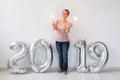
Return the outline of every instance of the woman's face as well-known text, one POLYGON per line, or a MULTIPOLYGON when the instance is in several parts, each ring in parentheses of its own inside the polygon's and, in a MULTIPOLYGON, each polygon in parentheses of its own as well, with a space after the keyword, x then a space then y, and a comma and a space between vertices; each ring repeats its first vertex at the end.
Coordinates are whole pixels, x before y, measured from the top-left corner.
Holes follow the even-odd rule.
POLYGON ((67 18, 68 16, 68 12, 64 10, 62 14, 63 19, 64 18, 67 18))

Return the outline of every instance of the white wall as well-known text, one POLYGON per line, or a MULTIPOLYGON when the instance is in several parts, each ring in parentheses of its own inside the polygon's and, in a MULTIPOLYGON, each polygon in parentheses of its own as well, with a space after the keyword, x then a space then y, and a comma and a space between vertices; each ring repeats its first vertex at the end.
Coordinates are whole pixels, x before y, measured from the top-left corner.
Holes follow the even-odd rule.
MULTIPOLYGON (((77 57, 76 50, 73 45, 77 39, 83 39, 87 40, 88 45, 91 42, 100 41, 104 42, 107 46, 109 53, 109 59, 107 64, 106 67, 120 67, 119 61, 120 61, 119 55, 120 56, 119 50, 120 46, 119 40, 120 42, 120 35, 119 37, 120 31, 120 4, 119 6, 120 2, 119 0, 51 0, 4 0, 0 0, 0 65, 1 69, 2 67, 6 68, 7 67, 7 63, 10 58, 15 55, 14 51, 9 50, 9 45, 14 41, 18 40, 19 41, 24 41, 29 43, 30 45, 38 39, 43 38, 49 42, 53 46, 54 50, 54 59, 52 67, 58 67, 58 54, 56 53, 55 46, 54 41, 55 43, 54 36, 55 33, 53 29, 52 31, 51 25, 52 21, 50 17, 51 14, 53 13, 57 20, 61 15, 61 13, 63 9, 67 8, 69 9, 71 13, 69 17, 69 21, 73 22, 73 26, 71 29, 70 37, 71 41, 71 45, 69 53, 69 66, 71 67, 76 66, 77 62, 77 57), (76 23, 73 19, 73 15, 78 17, 78 21, 76 23)), ((88 62, 89 60, 91 58, 88 58, 88 62)))

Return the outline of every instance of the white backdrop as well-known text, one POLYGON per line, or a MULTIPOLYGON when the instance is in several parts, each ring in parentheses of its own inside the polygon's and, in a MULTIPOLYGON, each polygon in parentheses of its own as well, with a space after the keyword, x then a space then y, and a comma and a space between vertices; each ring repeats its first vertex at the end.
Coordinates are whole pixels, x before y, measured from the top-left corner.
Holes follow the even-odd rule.
MULTIPOLYGON (((54 37, 55 31, 53 30, 51 25, 52 21, 50 17, 51 14, 54 14, 55 18, 58 19, 60 18, 62 11, 66 8, 70 10, 70 12, 69 21, 73 22, 73 27, 71 28, 70 37, 71 44, 69 52, 69 67, 75 67, 77 63, 77 57, 76 50, 74 46, 74 44, 77 39, 81 39, 86 40, 88 44, 92 42, 99 41, 101 41, 105 43, 108 49, 109 53, 109 59, 107 64, 106 67, 120 67, 120 62, 119 64, 120 59, 120 55, 119 51, 120 45, 120 35, 119 37, 120 31, 120 1, 118 0, 51 0, 4 0, 0 0, 0 68, 5 68, 7 67, 7 63, 10 58, 16 54, 15 52, 10 50, 9 46, 12 42, 17 40, 19 41, 23 41, 29 43, 30 45, 38 39, 41 38, 46 40, 52 45, 54 52, 54 57, 52 67, 58 67, 58 55, 56 52, 55 46, 54 41, 55 43, 54 37), (78 21, 76 23, 73 19, 73 15, 78 17, 78 21)), ((87 60, 89 64, 90 61, 91 62, 89 55, 87 60)))

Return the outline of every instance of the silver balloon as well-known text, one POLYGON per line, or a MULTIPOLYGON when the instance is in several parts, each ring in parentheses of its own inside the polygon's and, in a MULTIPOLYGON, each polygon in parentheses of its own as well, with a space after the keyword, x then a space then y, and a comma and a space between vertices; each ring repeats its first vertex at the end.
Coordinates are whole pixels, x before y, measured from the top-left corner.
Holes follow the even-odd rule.
POLYGON ((12 57, 10 59, 8 62, 8 68, 10 68, 11 72, 14 73, 25 73, 27 71, 27 67, 26 66, 22 66, 21 64, 21 66, 16 63, 21 60, 23 58, 28 54, 28 49, 27 45, 23 42, 19 41, 16 41, 14 42, 10 45, 10 49, 12 50, 21 49, 19 53, 18 53, 12 57))
POLYGON ((86 41, 84 40, 81 41, 81 40, 77 42, 76 42, 75 46, 78 50, 78 53, 79 57, 78 55, 79 63, 77 67, 77 71, 80 72, 88 72, 88 70, 86 66, 86 41))
POLYGON ((89 48, 89 52, 92 58, 93 58, 98 61, 96 62, 95 63, 91 65, 89 69, 90 69, 90 72, 99 72, 104 68, 106 63, 107 63, 108 59, 108 52, 107 48, 105 44, 101 42, 96 42, 92 44, 91 44, 89 48))
MULTIPOLYGON (((53 61, 53 52, 52 52, 52 48, 48 42, 45 41, 46 40, 40 39, 38 40, 32 44, 30 49, 30 63, 31 63, 31 67, 35 72, 38 72, 41 73, 41 72, 44 72, 47 71, 50 68, 53 61), (44 64, 37 64, 36 60, 35 60, 36 57, 35 57, 36 55, 35 54, 36 54, 36 52, 39 47, 41 48, 41 47, 45 47, 46 48, 46 53, 47 53, 47 55, 46 54, 47 58, 46 58, 46 61, 44 62, 44 64), (40 46, 42 46, 40 47, 40 46)), ((42 53, 44 53, 43 51, 42 53)))

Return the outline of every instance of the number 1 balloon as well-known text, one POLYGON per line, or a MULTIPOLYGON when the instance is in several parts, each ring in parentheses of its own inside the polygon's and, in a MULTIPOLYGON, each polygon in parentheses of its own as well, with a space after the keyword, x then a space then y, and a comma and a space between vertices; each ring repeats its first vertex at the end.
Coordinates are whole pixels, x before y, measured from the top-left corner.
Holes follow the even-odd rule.
POLYGON ((80 72, 87 72, 88 71, 86 65, 86 41, 82 40, 83 41, 78 41, 75 45, 75 47, 79 49, 78 55, 80 55, 78 57, 79 61, 79 65, 77 67, 77 71, 80 72))

